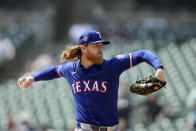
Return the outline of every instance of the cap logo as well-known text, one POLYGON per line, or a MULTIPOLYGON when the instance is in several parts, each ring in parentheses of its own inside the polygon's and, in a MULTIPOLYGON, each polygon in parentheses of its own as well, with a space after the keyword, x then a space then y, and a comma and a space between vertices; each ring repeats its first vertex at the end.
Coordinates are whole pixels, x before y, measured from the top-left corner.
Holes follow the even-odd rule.
POLYGON ((100 36, 98 37, 102 38, 100 32, 95 32, 100 36))
POLYGON ((88 38, 88 37, 85 36, 82 40, 86 42, 88 38))

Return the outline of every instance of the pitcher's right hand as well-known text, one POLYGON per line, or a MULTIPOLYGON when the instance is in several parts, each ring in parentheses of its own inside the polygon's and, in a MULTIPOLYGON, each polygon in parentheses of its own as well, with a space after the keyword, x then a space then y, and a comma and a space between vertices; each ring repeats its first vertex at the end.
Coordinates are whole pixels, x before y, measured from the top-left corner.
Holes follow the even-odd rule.
POLYGON ((34 79, 32 76, 28 76, 26 77, 22 77, 18 79, 17 83, 20 88, 26 88, 30 87, 35 80, 34 79))

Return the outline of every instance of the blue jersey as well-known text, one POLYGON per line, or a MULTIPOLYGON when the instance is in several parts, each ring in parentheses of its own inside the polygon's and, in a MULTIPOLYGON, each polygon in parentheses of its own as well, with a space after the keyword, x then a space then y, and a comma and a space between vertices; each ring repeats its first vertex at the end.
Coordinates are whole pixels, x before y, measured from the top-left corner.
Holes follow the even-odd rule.
POLYGON ((53 78, 62 77, 66 78, 66 79, 70 85, 74 99, 76 118, 78 122, 101 126, 112 126, 118 124, 117 102, 118 98, 119 78, 123 71, 127 70, 140 63, 144 61, 151 65, 156 69, 162 66, 156 56, 149 51, 145 50, 140 51, 128 54, 119 55, 109 60, 104 60, 103 65, 94 65, 87 69, 86 69, 81 65, 80 60, 74 63, 74 62, 65 63, 61 65, 51 67, 42 71, 39 73, 33 75, 35 81, 42 80, 48 80, 53 78))

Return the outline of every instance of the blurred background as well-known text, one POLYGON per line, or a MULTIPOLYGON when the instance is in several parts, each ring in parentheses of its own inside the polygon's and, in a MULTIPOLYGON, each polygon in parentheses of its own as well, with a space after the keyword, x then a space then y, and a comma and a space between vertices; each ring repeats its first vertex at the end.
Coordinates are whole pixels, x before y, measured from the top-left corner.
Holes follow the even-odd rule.
POLYGON ((40 82, 36 83, 31 87, 25 90, 19 89, 16 84, 17 79, 21 76, 29 75, 50 66, 60 64, 60 55, 67 45, 76 44, 79 35, 86 30, 91 29, 95 29, 99 30, 105 39, 112 41, 112 44, 104 46, 104 57, 108 59, 120 54, 133 52, 142 49, 148 49, 155 53, 161 61, 163 63, 167 81, 167 87, 149 96, 142 96, 130 94, 129 89, 130 84, 135 82, 139 76, 140 80, 151 74, 155 73, 154 69, 147 64, 143 63, 138 66, 123 73, 121 77, 118 106, 120 123, 119 127, 121 131, 196 131, 196 125, 196 37, 196 0, 91 0, 8 0, 0 0, 0 131, 70 131, 74 129, 75 125, 73 98, 67 82, 62 78, 46 82, 40 82))

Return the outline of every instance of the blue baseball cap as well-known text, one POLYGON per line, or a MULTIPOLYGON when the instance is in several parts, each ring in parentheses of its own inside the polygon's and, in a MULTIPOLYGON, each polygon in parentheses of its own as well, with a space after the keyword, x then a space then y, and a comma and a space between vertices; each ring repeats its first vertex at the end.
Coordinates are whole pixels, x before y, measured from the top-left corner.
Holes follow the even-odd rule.
POLYGON ((85 45, 90 44, 103 43, 104 45, 112 43, 110 41, 106 41, 102 39, 100 32, 99 32, 95 30, 87 30, 89 31, 85 31, 84 34, 83 32, 79 38, 78 43, 78 45, 85 45))

